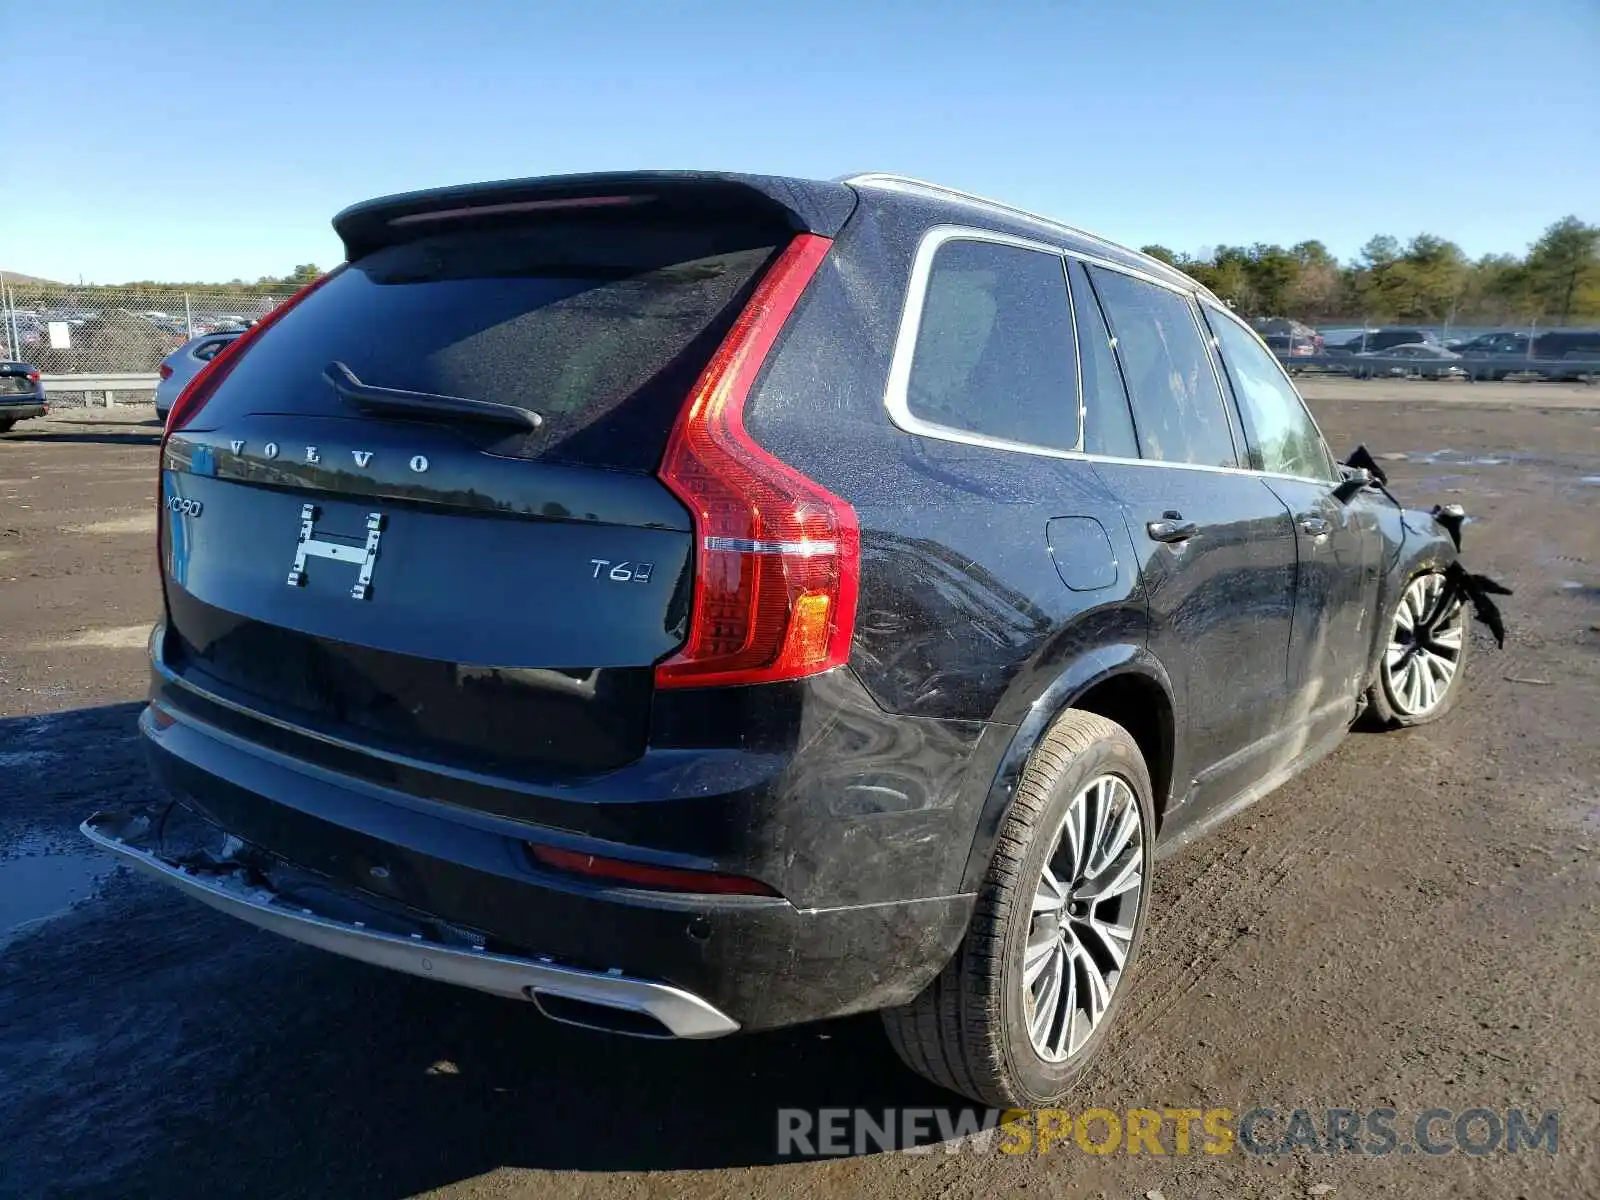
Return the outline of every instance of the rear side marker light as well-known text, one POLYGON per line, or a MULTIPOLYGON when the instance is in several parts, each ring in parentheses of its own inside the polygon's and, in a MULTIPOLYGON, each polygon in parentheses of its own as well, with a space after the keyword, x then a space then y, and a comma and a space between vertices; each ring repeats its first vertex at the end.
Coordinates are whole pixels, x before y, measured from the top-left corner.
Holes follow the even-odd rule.
POLYGON ((751 388, 779 334, 833 243, 809 233, 795 238, 776 260, 701 376, 670 436, 659 475, 692 514, 696 536, 695 573, 686 645, 655 669, 659 688, 755 684, 805 677, 843 665, 849 658, 859 589, 860 539, 858 517, 851 506, 755 443, 744 426, 743 409, 751 388))
POLYGON ((162 363, 158 369, 159 378, 163 381, 169 379, 173 373, 173 368, 166 363, 162 363))
POLYGON ((582 852, 527 842, 528 850, 536 862, 561 872, 583 876, 594 880, 654 890, 701 894, 779 896, 778 892, 757 880, 742 876, 662 867, 655 865, 597 856, 582 852))

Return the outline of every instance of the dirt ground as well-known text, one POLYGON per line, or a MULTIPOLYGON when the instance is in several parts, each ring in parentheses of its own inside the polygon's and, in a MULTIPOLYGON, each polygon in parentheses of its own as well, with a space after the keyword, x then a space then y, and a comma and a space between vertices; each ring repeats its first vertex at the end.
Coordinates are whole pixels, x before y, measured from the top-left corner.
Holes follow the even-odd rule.
POLYGON ((159 607, 152 568, 156 428, 147 410, 67 413, 0 437, 0 1195, 215 1195, 1121 1197, 1600 1196, 1596 1114, 1600 1099, 1600 737, 1600 388, 1328 381, 1303 386, 1336 451, 1364 440, 1390 469, 1392 489, 1415 505, 1454 500, 1468 507, 1467 563, 1513 586, 1506 650, 1478 641, 1463 704, 1442 724, 1403 734, 1356 734, 1327 761, 1160 867, 1142 969, 1111 1046, 1070 1102, 1074 1108, 1397 1108, 1401 1120, 1435 1107, 1560 1113, 1559 1153, 1410 1155, 1085 1153, 1069 1140, 1046 1157, 935 1139, 928 1151, 792 1161, 777 1153, 778 1109, 944 1107, 951 1101, 900 1069, 871 1018, 702 1045, 610 1039, 544 1023, 529 1008, 381 972, 251 931, 107 863, 81 846, 74 827, 86 813, 149 795, 133 732, 144 681, 143 638, 159 607))

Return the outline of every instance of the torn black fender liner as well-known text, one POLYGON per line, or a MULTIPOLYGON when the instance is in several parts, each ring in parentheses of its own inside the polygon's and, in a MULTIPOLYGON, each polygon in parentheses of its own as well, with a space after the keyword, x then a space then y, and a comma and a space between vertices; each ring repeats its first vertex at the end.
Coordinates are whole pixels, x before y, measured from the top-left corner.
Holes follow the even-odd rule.
MULTIPOLYGON (((1498 646, 1503 648, 1505 639, 1505 625, 1497 604, 1490 599, 1490 595, 1513 595, 1512 589, 1486 576, 1470 573, 1457 558, 1445 568, 1446 588, 1440 600, 1441 612, 1457 599, 1469 600, 1473 606, 1476 619, 1483 623, 1495 637, 1498 646)), ((1449 534, 1458 554, 1461 550, 1462 534, 1466 514, 1461 505, 1434 506, 1432 513, 1435 519, 1449 534)))
MULTIPOLYGON (((1489 596, 1496 595, 1513 595, 1511 589, 1487 576, 1469 572, 1458 558, 1443 570, 1447 584, 1440 598, 1438 611, 1442 612, 1458 599, 1472 603, 1475 618, 1486 626, 1494 636, 1498 646, 1503 649, 1505 638, 1504 620, 1498 606, 1489 596)), ((1358 472, 1365 472, 1371 483, 1403 513, 1407 509, 1388 489, 1388 476, 1363 442, 1345 459, 1344 465, 1358 472)), ((1434 519, 1449 535, 1458 556, 1462 548, 1462 532, 1467 519, 1466 511, 1460 504, 1434 505, 1430 511, 1434 519)))

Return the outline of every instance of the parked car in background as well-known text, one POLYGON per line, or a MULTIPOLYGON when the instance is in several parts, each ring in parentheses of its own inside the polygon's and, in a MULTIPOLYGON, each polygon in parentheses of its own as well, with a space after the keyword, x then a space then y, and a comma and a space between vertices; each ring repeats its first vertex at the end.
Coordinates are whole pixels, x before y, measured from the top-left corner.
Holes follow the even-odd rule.
MULTIPOLYGON (((1554 330, 1537 336, 1533 343, 1533 355, 1536 359, 1559 360, 1600 360, 1600 330, 1554 330)), ((1567 380, 1579 378, 1579 372, 1555 370, 1548 373, 1550 378, 1556 380, 1567 380)))
POLYGON ((1474 358, 1509 355, 1529 356, 1529 334, 1510 331, 1497 331, 1461 341, 1451 343, 1448 348, 1466 357, 1474 358))
POLYGON ((1496 331, 1452 344, 1448 347, 1462 356, 1465 366, 1474 378, 1498 381, 1526 370, 1532 352, 1529 334, 1513 331, 1496 331))
POLYGON ((1369 351, 1352 356, 1351 374, 1359 379, 1382 375, 1398 377, 1415 377, 1436 379, 1465 378, 1469 372, 1461 366, 1462 356, 1441 346, 1429 344, 1411 344, 1394 346, 1381 350, 1369 351))
POLYGON ((240 336, 242 328, 205 334, 192 338, 167 356, 158 366, 159 379, 155 394, 155 405, 158 418, 165 421, 173 403, 191 379, 224 348, 240 336))
POLYGON ((1310 327, 1288 318, 1254 318, 1250 323, 1269 348, 1280 358, 1306 357, 1322 353, 1324 349, 1324 338, 1310 327))
POLYGON ((1386 328, 1366 331, 1339 344, 1328 348, 1328 353, 1355 354, 1384 350, 1401 345, 1438 345, 1437 338, 1430 332, 1414 328, 1386 328))
POLYGON ((35 367, 26 362, 0 361, 0 433, 9 432, 19 420, 47 415, 49 410, 40 373, 35 367))
MULTIPOLYGON (((1339 465, 1277 359, 1212 293, 1168 264, 1015 208, 894 175, 832 181, 653 171, 506 181, 374 199, 334 219, 348 262, 263 320, 182 396, 161 443, 157 536, 164 618, 151 637, 152 691, 138 729, 166 799, 87 817, 84 834, 134 867, 235 917, 358 960, 531 1003, 556 1020, 618 1033, 703 1039, 882 1009, 889 1042, 916 1072, 987 1105, 1055 1104, 1104 1045, 1133 984, 1157 860, 1331 753, 1363 710, 1396 727, 1439 719, 1461 695, 1470 644, 1448 528, 1374 490, 1371 471, 1339 465), (884 314, 898 314, 884 338, 856 336, 884 314)), ((172 924, 162 905, 145 935, 157 946, 172 924)))

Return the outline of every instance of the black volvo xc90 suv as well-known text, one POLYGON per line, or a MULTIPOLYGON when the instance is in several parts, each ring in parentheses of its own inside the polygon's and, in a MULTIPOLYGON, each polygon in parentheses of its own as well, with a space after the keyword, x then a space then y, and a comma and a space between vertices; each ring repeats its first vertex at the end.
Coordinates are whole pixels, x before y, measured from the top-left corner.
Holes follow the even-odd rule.
POLYGON ((1284 782, 1337 745, 1363 707, 1399 725, 1441 716, 1459 694, 1468 642, 1449 532, 1427 513, 1403 511, 1336 460, 1271 352, 1205 290, 1168 266, 1070 227, 922 182, 874 174, 835 182, 669 171, 530 179, 399 195, 353 206, 334 219, 349 258, 217 356, 174 405, 160 455, 164 619, 151 638, 152 692, 140 725, 157 778, 174 802, 89 818, 85 833, 167 882, 250 923, 371 963, 530 1001, 552 1018, 625 1033, 698 1039, 880 1009, 894 1047, 914 1070, 982 1102, 1043 1103, 1060 1096, 1104 1040, 1138 954, 1156 858, 1284 782))

